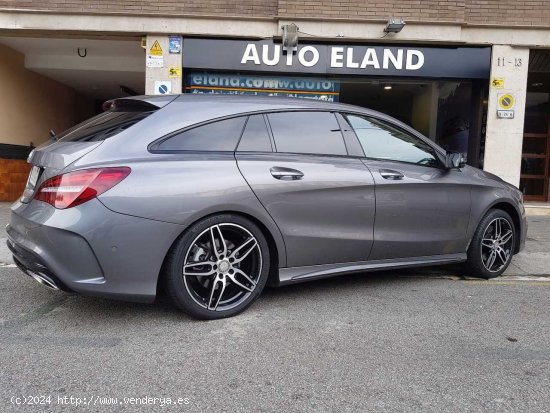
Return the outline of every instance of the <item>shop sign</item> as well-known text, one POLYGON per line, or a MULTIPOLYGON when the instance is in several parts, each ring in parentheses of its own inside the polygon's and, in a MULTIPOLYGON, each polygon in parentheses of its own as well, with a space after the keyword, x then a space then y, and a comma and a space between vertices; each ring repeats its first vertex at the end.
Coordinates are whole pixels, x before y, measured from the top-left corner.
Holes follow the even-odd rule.
POLYGON ((181 78, 182 70, 182 68, 177 66, 173 66, 169 67, 169 77, 172 78, 181 78))
POLYGON ((495 89, 503 89, 504 87, 504 78, 493 78, 491 82, 491 87, 495 89))
POLYGON ((164 65, 164 60, 163 56, 154 56, 148 55, 146 61, 146 66, 150 68, 162 68, 164 65))
POLYGON ((157 39, 155 41, 149 51, 149 55, 154 56, 161 56, 163 55, 163 51, 157 39))
POLYGON ((500 118, 509 119, 513 119, 514 117, 515 111, 513 110, 497 110, 497 117, 500 118))
POLYGON ((515 110, 514 111, 515 101, 515 96, 511 93, 498 93, 498 104, 499 108, 497 110, 497 117, 500 118, 510 119, 514 118, 515 110))
POLYGON ((515 99, 513 94, 509 93, 499 93, 498 96, 498 101, 499 107, 503 110, 509 110, 513 108, 515 104, 515 99))
POLYGON ((170 81, 155 81, 155 85, 154 90, 155 90, 155 94, 158 95, 170 94, 172 89, 172 82, 170 81))
POLYGON ((174 35, 170 35, 169 38, 169 54, 181 54, 182 45, 182 41, 181 36, 174 35))
POLYGON ((363 45, 311 44, 300 44, 296 53, 287 53, 282 49, 282 45, 271 40, 256 41, 185 38, 183 44, 185 55, 184 67, 189 68, 243 71, 305 73, 325 74, 399 76, 450 78, 489 78, 491 47, 434 47, 363 45))
POLYGON ((161 68, 164 66, 164 62, 163 51, 157 39, 155 41, 149 50, 147 55, 146 62, 146 66, 152 68, 161 68))
POLYGON ((338 102, 339 92, 339 81, 333 79, 319 78, 305 78, 281 76, 251 76, 223 73, 195 72, 186 76, 186 93, 205 94, 257 95, 272 96, 299 97, 334 102, 338 102))

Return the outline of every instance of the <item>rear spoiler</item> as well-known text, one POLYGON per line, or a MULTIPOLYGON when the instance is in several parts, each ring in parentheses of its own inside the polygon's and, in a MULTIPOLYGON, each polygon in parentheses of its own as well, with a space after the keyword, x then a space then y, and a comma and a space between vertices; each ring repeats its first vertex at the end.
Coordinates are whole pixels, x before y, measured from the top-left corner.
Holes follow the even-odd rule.
POLYGON ((126 98, 119 98, 106 101, 102 107, 104 111, 125 111, 123 110, 131 111, 136 110, 140 111, 155 110, 162 108, 178 97, 178 95, 156 96, 150 96, 145 95, 141 96, 134 96, 126 98))

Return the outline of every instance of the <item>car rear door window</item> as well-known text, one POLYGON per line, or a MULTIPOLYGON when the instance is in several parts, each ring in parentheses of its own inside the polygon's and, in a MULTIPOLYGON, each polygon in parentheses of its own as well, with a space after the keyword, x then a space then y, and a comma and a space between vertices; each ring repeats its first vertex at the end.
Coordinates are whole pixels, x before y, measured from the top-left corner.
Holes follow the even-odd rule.
POLYGON ((263 115, 254 115, 249 117, 238 147, 237 151, 262 152, 271 152, 272 148, 269 133, 263 115))
POLYGON ((357 115, 346 115, 347 120, 353 128, 365 153, 366 157, 371 158, 396 161, 431 166, 438 166, 439 164, 432 148, 420 139, 398 128, 376 119, 357 115))
POLYGON ((277 152, 336 155, 347 155, 346 147, 343 138, 339 125, 334 114, 330 112, 283 112, 279 113, 272 113, 268 115, 269 122, 272 130, 277 152))
POLYGON ((245 122, 246 117, 238 117, 209 123, 180 132, 157 144, 153 149, 164 151, 234 151, 241 136, 245 122))

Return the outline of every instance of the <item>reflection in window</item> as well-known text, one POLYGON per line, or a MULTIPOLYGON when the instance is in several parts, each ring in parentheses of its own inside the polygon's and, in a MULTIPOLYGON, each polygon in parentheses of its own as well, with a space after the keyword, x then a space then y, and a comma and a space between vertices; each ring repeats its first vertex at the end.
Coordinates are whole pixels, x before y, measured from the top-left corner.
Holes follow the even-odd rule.
POLYGON ((362 146, 366 156, 371 158, 392 160, 411 163, 430 166, 437 166, 438 163, 433 153, 432 148, 421 140, 403 131, 380 121, 374 119, 352 115, 348 115, 347 118, 354 130, 362 146))
POLYGON ((437 137, 436 142, 441 146, 448 151, 464 153, 468 154, 468 148, 470 129, 470 118, 472 90, 471 83, 465 82, 446 82, 441 84, 439 91, 437 128, 437 137))
POLYGON ((281 113, 272 113, 268 115, 275 142, 276 148, 278 152, 334 155, 346 155, 347 152, 340 128, 334 114, 329 112, 285 112, 281 113))
POLYGON ((169 151, 234 151, 238 141, 242 133, 246 117, 238 117, 225 120, 213 122, 205 125, 186 130, 171 137, 163 141, 159 144, 157 149, 169 151))
POLYGON ((104 140, 114 136, 137 123, 153 113, 152 111, 132 111, 128 112, 116 111, 107 111, 96 116, 82 123, 77 125, 63 133, 57 136, 57 139, 63 142, 92 142, 104 140))

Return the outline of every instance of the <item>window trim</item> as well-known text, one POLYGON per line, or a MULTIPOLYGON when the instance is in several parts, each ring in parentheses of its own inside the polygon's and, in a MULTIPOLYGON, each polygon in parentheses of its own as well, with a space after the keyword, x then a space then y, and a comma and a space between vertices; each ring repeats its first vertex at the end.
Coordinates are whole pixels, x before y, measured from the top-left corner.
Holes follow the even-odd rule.
POLYGON ((235 153, 242 136, 250 115, 247 113, 241 113, 208 120, 193 124, 169 133, 161 137, 150 143, 147 147, 148 152, 156 154, 170 154, 193 153, 235 153), (160 145, 171 138, 188 131, 197 128, 218 122, 232 119, 241 118, 246 118, 244 122, 235 147, 233 150, 211 150, 199 149, 185 150, 157 149, 160 145))
POLYGON ((350 155, 343 132, 341 126, 340 122, 338 120, 338 116, 336 116, 339 111, 332 109, 326 110, 311 108, 307 108, 307 110, 303 109, 299 109, 285 110, 285 109, 274 111, 268 111, 264 112, 269 128, 271 137, 272 135, 274 149, 275 149, 273 153, 281 154, 294 155, 310 156, 333 157, 357 158, 357 156, 350 155), (276 113, 288 113, 291 112, 314 112, 331 113, 334 117, 339 129, 340 135, 345 148, 346 154, 328 154, 320 153, 298 152, 282 152, 277 149, 274 135, 271 124, 269 120, 269 114, 276 113))
POLYGON ((249 154, 260 153, 267 153, 265 154, 275 153, 276 151, 274 148, 274 143, 272 135, 270 126, 268 123, 267 116, 263 113, 249 114, 247 115, 247 119, 244 126, 234 152, 237 153, 249 154), (247 127, 249 121, 252 116, 259 116, 263 119, 266 130, 268 134, 269 142, 271 147, 271 151, 249 151, 239 150, 239 147, 247 127))
POLYGON ((359 144, 363 148, 361 143, 354 128, 348 120, 346 115, 352 115, 367 118, 367 119, 371 118, 384 124, 394 128, 407 135, 417 139, 426 145, 432 150, 432 154, 437 162, 438 165, 427 165, 394 159, 370 157, 364 154, 363 159, 384 162, 395 162, 408 165, 440 169, 446 169, 444 163, 441 158, 444 155, 424 137, 417 134, 419 132, 413 133, 390 121, 379 116, 358 113, 356 112, 340 112, 340 113, 349 125, 359 144))
MULTIPOLYGON (((273 152, 241 152, 244 153, 249 153, 284 154, 323 157, 332 157, 358 159, 370 159, 382 161, 389 161, 386 159, 378 159, 349 153, 342 128, 342 125, 338 122, 347 153, 346 155, 310 153, 277 152, 277 150, 268 116, 270 113, 293 112, 328 112, 333 113, 338 121, 338 114, 345 118, 346 114, 367 117, 369 117, 387 123, 419 139, 432 148, 440 164, 444 166, 445 151, 433 145, 431 141, 426 138, 413 129, 409 130, 395 124, 390 120, 372 113, 350 110, 343 110, 336 108, 290 107, 292 108, 266 109, 232 114, 211 119, 183 127, 158 138, 148 144, 147 148, 148 152, 156 154, 186 154, 202 153, 221 154, 236 153, 237 145, 234 151, 183 150, 166 150, 154 149, 161 143, 171 137, 190 129, 216 122, 239 117, 248 117, 254 115, 263 115, 270 136, 273 152)), ((351 131, 355 137, 358 145, 361 145, 352 126, 351 131)), ((244 125, 239 138, 240 143, 248 118, 244 125)), ((423 166, 413 163, 406 163, 412 165, 423 166)))

